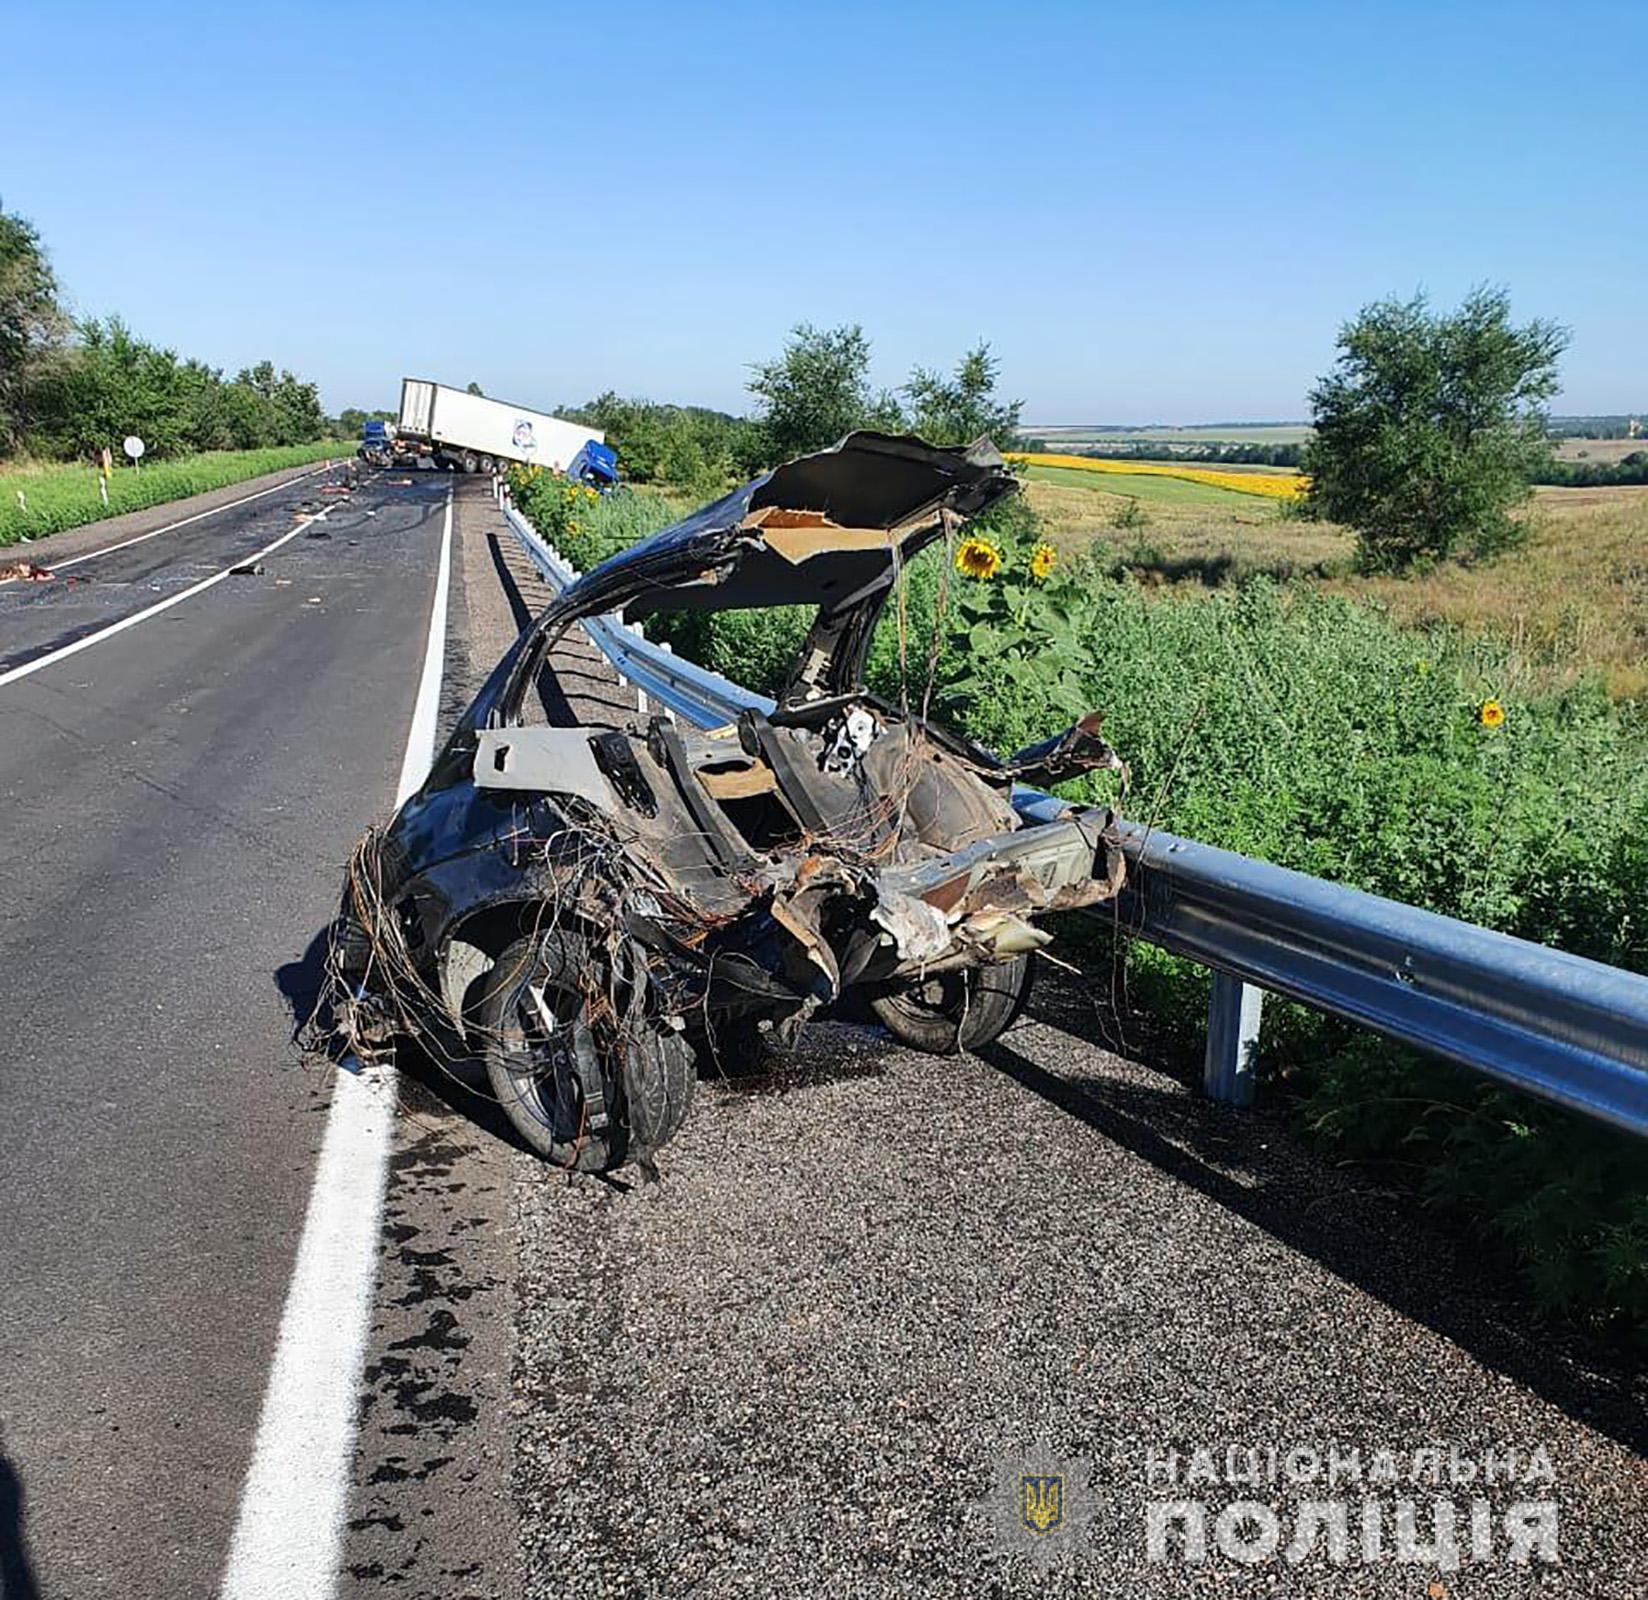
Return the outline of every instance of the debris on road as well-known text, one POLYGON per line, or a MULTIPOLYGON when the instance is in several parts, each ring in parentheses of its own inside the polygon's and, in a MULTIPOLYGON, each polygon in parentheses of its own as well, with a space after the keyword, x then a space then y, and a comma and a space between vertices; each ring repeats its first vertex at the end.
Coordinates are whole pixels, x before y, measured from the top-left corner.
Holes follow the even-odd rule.
POLYGON ((574 584, 523 631, 465 714, 422 789, 355 850, 329 963, 330 1012, 355 1052, 412 1034, 438 1059, 482 1055, 495 1093, 523 1138, 553 1163, 588 1171, 647 1161, 682 1125, 695 1076, 694 1050, 741 1055, 753 1034, 791 1044, 805 1023, 850 988, 862 991, 880 1020, 900 1041, 936 1054, 985 1045, 1008 1025, 1027 993, 1030 953, 1050 940, 1036 918, 1113 898, 1125 872, 1111 810, 1070 806, 1052 822, 1022 822, 1009 800, 1013 783, 1050 783, 1101 767, 1125 772, 1093 715, 1005 760, 925 717, 868 693, 863 671, 874 628, 904 563, 1016 489, 993 445, 941 450, 913 439, 857 432, 832 449, 788 463, 608 561, 574 584), (542 676, 560 639, 583 618, 615 611, 737 610, 796 604, 818 611, 773 711, 745 710, 735 725, 700 734, 653 715, 607 731, 549 725, 542 676))
POLYGON ((240 563, 230 568, 230 574, 240 576, 255 576, 262 575, 265 570, 263 563, 259 561, 240 563))
POLYGON ((24 582, 37 583, 51 581, 55 575, 50 568, 25 560, 0 565, 0 583, 15 582, 24 582))

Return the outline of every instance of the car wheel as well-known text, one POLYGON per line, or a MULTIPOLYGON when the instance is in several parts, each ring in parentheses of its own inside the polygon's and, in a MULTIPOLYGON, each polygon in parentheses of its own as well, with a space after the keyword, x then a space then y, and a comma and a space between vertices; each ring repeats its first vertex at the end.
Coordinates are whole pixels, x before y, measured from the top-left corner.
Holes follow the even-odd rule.
POLYGON ((869 1002, 874 1016, 902 1044, 931 1054, 950 1054, 980 1048, 998 1037, 1021 1010, 1030 990, 1030 957, 1021 955, 1008 961, 968 970, 946 972, 873 996, 869 1002))
POLYGON ((556 1165, 588 1172, 611 1171, 634 1157, 648 1157, 676 1134, 688 1111, 695 1074, 692 1052, 684 1039, 628 1007, 623 1018, 603 993, 594 1006, 584 984, 600 969, 592 964, 584 941, 574 933, 559 931, 516 941, 502 953, 489 974, 476 1008, 490 1086, 513 1126, 532 1149, 556 1165), (589 1086, 598 1086, 602 1106, 592 1107, 589 1086))

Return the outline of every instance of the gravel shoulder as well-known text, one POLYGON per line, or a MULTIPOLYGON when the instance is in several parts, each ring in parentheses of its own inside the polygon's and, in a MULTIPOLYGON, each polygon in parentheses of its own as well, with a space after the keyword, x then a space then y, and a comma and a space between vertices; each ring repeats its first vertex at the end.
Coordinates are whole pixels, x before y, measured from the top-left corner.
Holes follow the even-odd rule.
POLYGON ((1648 1468, 1605 1429, 1641 1439, 1641 1381, 1544 1345, 1449 1241, 1396 1203, 1320 1166, 1261 1118, 1240 1118, 1069 1031, 1093 1007, 1058 982, 983 1059, 927 1059, 851 1025, 819 1026, 797 1056, 735 1081, 707 1082, 656 1186, 518 1181, 518 1480, 528 1595, 1039 1595, 1050 1591, 1039 1565, 1002 1544, 986 1501, 1040 1453, 1079 1466, 1069 1505, 1088 1519, 1054 1593, 1423 1594, 1506 1596, 1545 1592, 1550 1569, 1210 1562, 1201 1568, 1151 1563, 1144 1536, 1149 1502, 1166 1496, 1274 1502, 1286 1528, 1314 1487, 1171 1489, 1146 1481, 1151 1457, 1206 1448, 1382 1450, 1548 1448, 1560 1512, 1564 1594, 1648 1593, 1648 1559, 1640 1537, 1648 1468))

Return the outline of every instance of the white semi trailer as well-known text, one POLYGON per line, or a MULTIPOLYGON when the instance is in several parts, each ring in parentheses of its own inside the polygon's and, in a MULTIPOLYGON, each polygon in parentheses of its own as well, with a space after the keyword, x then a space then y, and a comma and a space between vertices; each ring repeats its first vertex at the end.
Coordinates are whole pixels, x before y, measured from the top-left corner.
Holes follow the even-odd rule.
POLYGON ((604 433, 549 415, 425 380, 404 378, 397 427, 399 448, 424 447, 439 466, 468 473, 492 473, 501 462, 537 463, 548 470, 563 472, 586 445, 604 443, 604 433))

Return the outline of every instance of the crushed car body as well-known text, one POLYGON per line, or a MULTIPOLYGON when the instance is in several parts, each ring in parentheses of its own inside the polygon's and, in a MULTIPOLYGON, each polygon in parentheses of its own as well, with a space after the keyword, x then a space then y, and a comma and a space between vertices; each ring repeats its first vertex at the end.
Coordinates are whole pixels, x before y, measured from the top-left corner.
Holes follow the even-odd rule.
POLYGON ((1119 763, 1092 716, 1005 760, 864 688, 870 638, 904 563, 1016 489, 993 445, 941 449, 910 438, 855 432, 833 448, 787 463, 607 561, 570 586, 521 633, 464 715, 420 791, 353 856, 331 958, 333 1008, 355 1047, 413 1032, 441 1054, 483 1059, 493 1088, 522 1137, 550 1161, 590 1171, 650 1158, 683 1121, 701 1055, 737 1057, 751 1032, 784 1041, 849 988, 862 991, 879 1019, 902 1041, 936 1053, 985 1044, 1011 1021, 1027 987, 1030 953, 1049 939, 1035 919, 1113 897, 1125 870, 1110 809, 1069 807, 1053 821, 1024 822, 1010 803, 1013 783, 1041 785, 1119 763), (558 641, 583 618, 613 612, 760 608, 793 603, 818 609, 774 707, 705 733, 639 713, 617 729, 558 726, 541 684, 558 641))

